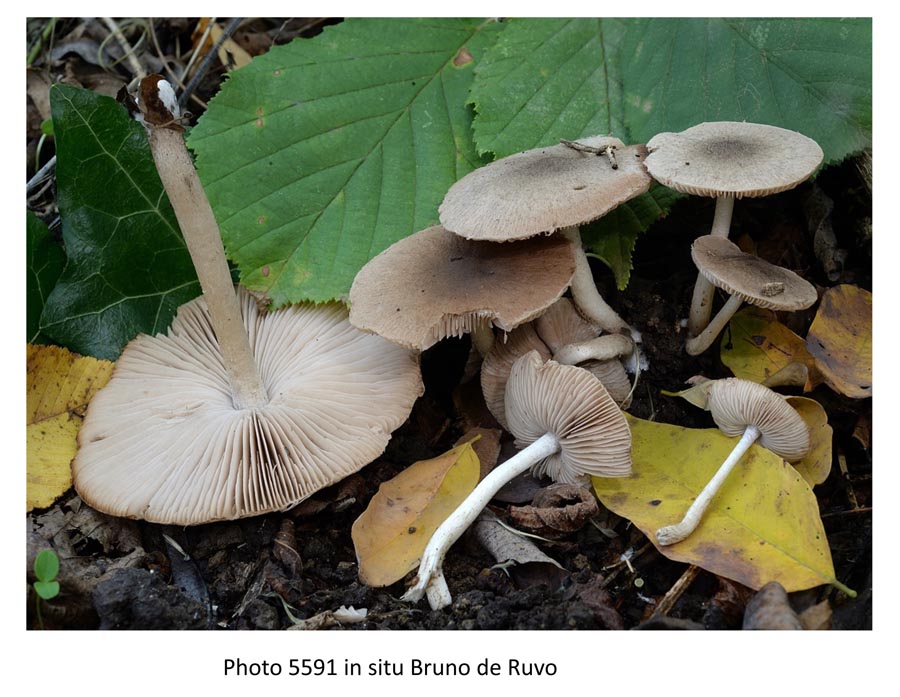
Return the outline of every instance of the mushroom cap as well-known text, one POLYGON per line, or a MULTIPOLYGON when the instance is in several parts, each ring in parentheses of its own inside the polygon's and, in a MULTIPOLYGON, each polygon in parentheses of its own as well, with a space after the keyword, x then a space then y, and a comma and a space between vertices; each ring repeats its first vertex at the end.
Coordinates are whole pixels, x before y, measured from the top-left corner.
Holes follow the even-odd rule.
POLYGON ((506 415, 510 431, 514 434, 517 447, 523 448, 547 433, 553 433, 560 442, 560 451, 536 464, 531 470, 536 476, 549 475, 554 481, 573 483, 580 476, 625 477, 631 474, 631 433, 623 414, 598 379, 580 367, 562 365, 551 360, 546 362, 534 351, 521 357, 513 364, 506 388, 506 415))
POLYGON ((618 139, 606 136, 594 136, 578 140, 580 144, 597 148, 614 147, 618 169, 613 169, 607 157, 577 150, 563 144, 530 150, 503 158, 473 171, 452 185, 439 208, 440 221, 446 229, 469 239, 500 241, 518 240, 589 222, 602 216, 626 201, 648 190, 652 180, 642 165, 647 149, 642 145, 626 146, 618 139))
POLYGON ((595 338, 601 334, 601 329, 584 318, 578 311, 576 305, 568 298, 562 297, 534 321, 535 330, 553 355, 569 344, 581 342, 595 338))
POLYGON ((793 311, 809 307, 815 303, 818 297, 814 286, 792 271, 772 264, 754 255, 741 251, 738 246, 721 236, 706 235, 695 239, 691 251, 692 257, 700 273, 711 283, 732 295, 738 295, 746 302, 767 309, 782 311, 793 311))
POLYGON ((709 391, 708 408, 717 426, 728 436, 741 436, 748 425, 755 425, 760 431, 759 443, 764 447, 788 461, 798 461, 808 454, 810 447, 809 428, 797 411, 780 395, 770 389, 752 381, 736 378, 726 378, 714 381, 709 391))
POLYGON ((314 492, 353 473, 382 453, 393 431, 403 423, 423 389, 416 353, 355 329, 348 323, 346 310, 341 304, 299 305, 268 313, 260 310, 254 297, 239 289, 241 311, 255 358, 271 401, 263 407, 236 409, 204 298, 198 298, 180 307, 167 335, 140 335, 124 349, 109 383, 92 399, 78 437, 79 449, 72 466, 76 490, 89 505, 109 514, 169 524, 189 525, 256 515, 288 508, 314 492))
POLYGON ((764 124, 725 121, 702 123, 677 133, 668 132, 657 134, 646 144, 649 152, 644 164, 651 175, 665 186, 684 193, 704 196, 759 197, 791 189, 807 179, 823 161, 823 151, 815 141, 797 132, 764 124))
POLYGON ((371 260, 358 272, 350 291, 350 322, 360 329, 378 334, 404 347, 425 350, 441 339, 470 332, 480 323, 508 331, 536 317, 561 296, 568 286, 575 271, 575 245, 563 236, 541 237, 508 245, 466 240, 438 226, 433 226, 399 241, 371 260))

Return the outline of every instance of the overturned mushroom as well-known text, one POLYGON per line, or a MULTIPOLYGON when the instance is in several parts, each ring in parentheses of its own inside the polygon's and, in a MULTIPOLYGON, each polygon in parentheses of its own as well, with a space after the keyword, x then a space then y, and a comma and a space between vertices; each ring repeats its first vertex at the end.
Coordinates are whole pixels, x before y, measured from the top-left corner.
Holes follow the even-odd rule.
POLYGON ((696 238, 692 246, 692 257, 702 277, 730 294, 730 298, 700 334, 687 340, 685 349, 689 355, 698 355, 707 349, 744 302, 768 309, 782 311, 794 311, 810 307, 818 298, 815 287, 790 270, 776 266, 754 255, 742 252, 737 246, 725 238, 711 235, 696 238))
POLYGON ((76 489, 85 501, 102 512, 161 523, 189 525, 254 515, 283 509, 366 465, 383 451, 392 431, 403 423, 422 388, 416 353, 352 328, 342 305, 295 306, 269 313, 260 310, 254 297, 242 289, 235 293, 215 219, 183 142, 173 88, 157 75, 142 81, 141 105, 150 136, 151 149, 200 279, 204 296, 182 306, 166 335, 136 337, 123 351, 108 385, 93 398, 78 436, 79 451, 72 465, 76 489))
POLYGON ((497 467, 481 481, 469 496, 436 530, 423 553, 415 583, 402 598, 408 601, 417 601, 426 593, 433 609, 445 607, 451 599, 441 568, 446 553, 503 485, 517 475, 530 468, 536 476, 546 475, 558 482, 573 482, 583 475, 614 477, 629 476, 631 471, 631 434, 623 415, 600 382, 588 372, 578 367, 561 365, 553 361, 543 362, 537 352, 532 351, 518 359, 513 366, 506 388, 506 415, 509 428, 516 438, 516 446, 523 448, 519 453, 497 467))
MULTIPOLYGON (((645 158, 646 169, 658 182, 679 192, 695 195, 717 197, 711 235, 728 238, 735 199, 766 196, 793 188, 808 178, 823 161, 823 152, 815 141, 799 133, 769 125, 741 122, 710 122, 697 125, 678 133, 659 133, 646 144, 650 154, 645 158)), ((710 321, 713 287, 703 276, 697 276, 688 323, 688 332, 691 337, 697 336, 710 321)))
POLYGON ((809 430, 804 420, 782 396, 767 388, 754 382, 737 378, 728 378, 704 383, 708 396, 707 406, 718 427, 728 436, 742 436, 731 453, 689 508, 682 521, 677 524, 663 527, 655 533, 660 545, 670 545, 682 541, 696 529, 704 513, 729 474, 757 439, 761 445, 788 461, 798 461, 808 453, 810 446, 809 430))

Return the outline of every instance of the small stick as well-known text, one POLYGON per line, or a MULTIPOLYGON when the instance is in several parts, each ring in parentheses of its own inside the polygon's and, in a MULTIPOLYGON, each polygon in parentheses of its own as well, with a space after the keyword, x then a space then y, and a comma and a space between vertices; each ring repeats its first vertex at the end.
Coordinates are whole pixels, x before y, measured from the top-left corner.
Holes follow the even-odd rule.
POLYGON ((700 568, 695 565, 690 565, 673 585, 659 602, 654 610, 653 615, 658 616, 666 615, 672 608, 699 574, 700 568))
POLYGON ((847 467, 846 458, 843 452, 839 451, 837 457, 840 471, 846 486, 847 494, 848 499, 853 509, 855 510, 860 508, 855 493, 847 467))
POLYGON ((135 54, 134 50, 114 20, 108 17, 100 18, 119 43, 125 53, 125 57, 129 64, 135 78, 139 79, 143 79, 147 74, 142 65, 135 54))

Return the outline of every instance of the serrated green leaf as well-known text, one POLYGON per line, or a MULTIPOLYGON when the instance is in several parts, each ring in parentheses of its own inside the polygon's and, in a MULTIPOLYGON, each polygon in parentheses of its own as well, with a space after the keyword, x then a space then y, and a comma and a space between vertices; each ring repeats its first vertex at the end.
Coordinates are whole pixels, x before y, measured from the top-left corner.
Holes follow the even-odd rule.
POLYGON ((56 553, 49 549, 43 549, 35 556, 34 567, 35 576, 41 581, 48 582, 54 580, 58 574, 59 570, 59 559, 56 553))
POLYGON ((633 267, 632 256, 638 235, 646 230, 655 220, 666 214, 676 200, 683 196, 668 188, 656 185, 647 192, 621 205, 606 215, 581 229, 583 243, 593 254, 612 269, 619 290, 623 290, 627 287, 633 267))
POLYGON ((164 331, 179 306, 200 294, 200 288, 186 247, 154 166, 144 130, 114 100, 92 92, 58 84, 51 88, 51 106, 56 137, 58 197, 67 265, 46 303, 41 319, 41 330, 59 343, 81 354, 110 359, 116 359, 126 343, 140 332, 153 333, 164 331))
POLYGON ((242 284, 267 293, 276 305, 303 300, 325 301, 346 295, 357 271, 371 258, 397 240, 437 222, 437 207, 452 182, 481 163, 470 136, 471 113, 465 103, 475 66, 498 30, 498 24, 479 20, 366 18, 347 21, 326 29, 321 35, 277 47, 233 74, 188 138, 198 157, 198 170, 223 231, 227 252, 240 269, 242 284))
POLYGON ((558 143, 560 138, 575 139, 584 136, 603 134, 618 134, 624 132, 617 71, 610 61, 627 23, 619 19, 580 18, 574 19, 524 18, 510 20, 507 27, 477 67, 471 98, 477 113, 474 124, 475 139, 480 153, 492 152, 498 159, 526 149, 558 143))
POLYGON ((870 144, 872 115, 872 44, 871 19, 799 18, 755 19, 722 18, 634 19, 620 48, 625 118, 631 137, 640 143, 663 131, 680 131, 704 121, 734 120, 769 124, 795 130, 816 140, 823 149, 826 162, 836 161, 870 144))
POLYGON ((640 143, 663 131, 679 131, 703 121, 743 120, 770 124, 796 130, 820 142, 827 161, 839 160, 871 143, 872 55, 871 19, 794 18, 756 19, 641 18, 614 21, 534 19, 513 21, 478 69, 472 93, 476 105, 475 138, 480 151, 492 151, 500 156, 553 141, 560 136, 569 138, 610 131, 627 142, 640 143))
POLYGON ((40 319, 46 300, 56 283, 65 266, 65 255, 59 243, 54 239, 46 225, 32 212, 26 211, 26 245, 27 267, 26 295, 27 309, 26 319, 27 337, 26 341, 32 343, 46 343, 40 332, 40 319))

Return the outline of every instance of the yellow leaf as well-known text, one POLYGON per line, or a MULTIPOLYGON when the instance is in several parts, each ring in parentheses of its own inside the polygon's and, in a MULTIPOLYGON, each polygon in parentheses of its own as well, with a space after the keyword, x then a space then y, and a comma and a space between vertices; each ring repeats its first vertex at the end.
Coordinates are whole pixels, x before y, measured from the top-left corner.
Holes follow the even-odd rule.
POLYGON ((823 407, 816 401, 808 398, 791 396, 786 398, 787 402, 799 413, 809 427, 811 448, 809 454, 799 462, 792 463, 795 468, 811 486, 823 483, 827 478, 830 472, 832 463, 832 436, 833 430, 829 424, 827 415, 823 407))
POLYGON ((27 379, 26 408, 27 510, 49 506, 72 485, 70 465, 77 449, 76 438, 85 408, 96 391, 105 385, 111 375, 114 364, 108 361, 79 356, 59 347, 51 346, 36 346, 28 344, 27 349, 27 379))
POLYGON ((359 566, 359 579, 367 585, 375 587, 390 585, 418 566, 422 554, 434 531, 450 515, 475 487, 479 480, 480 463, 470 440, 435 458, 416 462, 392 479, 382 484, 366 509, 354 523, 351 532, 359 566))
POLYGON ((818 311, 808 333, 806 343, 828 385, 837 391, 852 398, 863 398, 872 396, 872 293, 851 285, 839 285, 828 290, 823 294, 818 311))
MULTIPOLYGON (((656 547, 668 558, 695 565, 758 590, 769 581, 776 580, 790 592, 829 583, 853 594, 835 579, 831 555, 813 491, 796 470, 772 452, 754 444, 727 479, 694 532, 680 544, 656 547)), ((631 521, 656 545, 655 532, 661 527, 679 522, 692 502, 731 451, 738 439, 727 437, 717 429, 691 429, 646 421, 626 415, 632 432, 633 475, 629 478, 593 478, 596 493, 606 507, 631 521)))
POLYGON ((724 332, 720 346, 720 356, 723 363, 738 377, 760 383, 767 382, 782 371, 781 375, 786 375, 791 371, 783 371, 790 365, 795 363, 808 369, 800 385, 808 392, 821 382, 821 377, 816 369, 813 357, 808 351, 804 340, 775 319, 773 311, 750 306, 738 312, 729 323, 730 331, 724 332))

